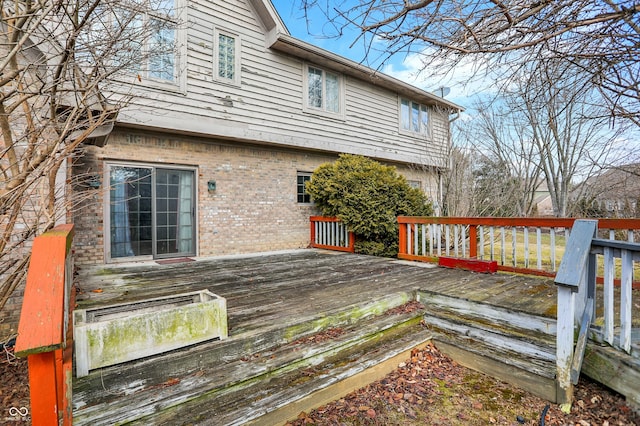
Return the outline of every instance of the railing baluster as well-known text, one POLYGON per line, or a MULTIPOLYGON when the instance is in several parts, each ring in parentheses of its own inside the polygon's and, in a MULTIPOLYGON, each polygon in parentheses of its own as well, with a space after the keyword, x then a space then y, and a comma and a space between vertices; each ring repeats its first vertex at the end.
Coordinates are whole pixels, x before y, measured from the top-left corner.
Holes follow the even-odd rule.
POLYGON ((467 257, 467 236, 466 227, 462 226, 461 227, 461 237, 462 253, 462 257, 465 258, 467 257))
POLYGON ((442 225, 438 224, 437 227, 437 233, 436 237, 437 241, 437 255, 440 256, 442 255, 442 225))
POLYGON ((433 257, 434 249, 435 251, 434 245, 436 241, 435 237, 436 227, 435 229, 436 224, 434 223, 430 223, 429 226, 429 255, 433 257))
POLYGON ((450 245, 451 247, 450 240, 450 229, 449 225, 444 225, 445 227, 445 250, 446 256, 450 256, 450 245))
POLYGON ((419 253, 423 256, 426 256, 427 250, 426 246, 427 242, 427 228, 428 227, 423 224, 421 226, 421 253, 419 253))
POLYGON ((536 230, 537 250, 537 269, 541 270, 542 268, 542 249, 541 228, 537 226, 536 230))
POLYGON ((614 273, 615 267, 614 263, 613 248, 605 247, 604 250, 604 287, 603 291, 604 311, 604 341, 610 345, 613 345, 614 337, 614 273))
POLYGON ((550 253, 550 260, 552 271, 556 271, 556 255, 555 234, 555 227, 551 227, 550 230, 550 244, 551 248, 550 253))
POLYGON ((495 257, 495 251, 494 234, 494 230, 493 226, 490 226, 489 229, 489 238, 491 238, 491 242, 488 244, 490 245, 489 250, 491 252, 490 255, 489 260, 493 260, 495 257))
POLYGON ((633 255, 631 251, 623 249, 621 254, 622 260, 621 286, 620 315, 621 328, 620 333, 620 346, 628 353, 630 353, 631 347, 632 315, 632 292, 633 270, 633 255))
POLYGON ((528 227, 524 226, 524 266, 525 268, 529 268, 529 234, 528 227))
POLYGON ((505 265, 506 263, 506 249, 505 242, 506 244, 505 231, 505 227, 503 226, 499 229, 501 229, 501 265, 505 265))
POLYGON ((517 230, 515 226, 512 229, 512 263, 514 268, 517 267, 517 230))
POLYGON ((459 231, 460 225, 454 225, 454 247, 455 257, 459 257, 459 231))
POLYGON ((414 234, 413 233, 414 250, 414 254, 417 255, 419 254, 419 238, 418 223, 414 224, 413 230, 414 234))
POLYGON ((480 249, 479 255, 479 259, 482 260, 484 259, 484 229, 483 225, 478 227, 479 235, 479 251, 480 249))

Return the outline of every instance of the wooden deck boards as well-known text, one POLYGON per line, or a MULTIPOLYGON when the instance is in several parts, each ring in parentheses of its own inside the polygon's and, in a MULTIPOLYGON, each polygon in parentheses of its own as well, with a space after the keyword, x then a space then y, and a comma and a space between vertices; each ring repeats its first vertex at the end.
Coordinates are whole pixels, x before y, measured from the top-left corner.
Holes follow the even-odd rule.
MULTIPOLYGON (((189 262, 160 265, 154 262, 81 267, 76 281, 80 291, 77 300, 79 310, 206 289, 227 299, 229 339, 223 342, 210 342, 177 351, 169 356, 161 356, 108 368, 74 382, 74 398, 80 403, 98 404, 93 410, 113 403, 128 404, 121 396, 142 389, 161 389, 168 377, 180 377, 185 385, 192 382, 202 387, 191 391, 209 392, 217 376, 216 363, 228 364, 231 352, 237 357, 261 351, 277 342, 284 341, 284 330, 305 323, 305 332, 313 333, 313 327, 323 321, 323 328, 340 321, 339 327, 359 318, 344 317, 348 311, 358 311, 357 305, 377 305, 378 301, 391 300, 393 306, 401 304, 418 290, 483 304, 492 312, 496 306, 512 311, 555 319, 556 289, 552 279, 501 273, 490 275, 436 267, 428 264, 344 253, 308 249, 249 256, 220 257, 189 262), (256 348, 246 345, 251 339, 255 339, 256 348), (208 379, 201 378, 204 371, 208 379)), ((146 398, 147 393, 140 393, 139 398, 146 398)), ((371 315, 365 308, 363 315, 371 315)))
POLYGON ((431 267, 427 265, 390 259, 317 250, 299 250, 264 255, 205 259, 177 264, 159 265, 154 262, 133 264, 84 267, 79 271, 78 284, 80 291, 78 298, 78 308, 82 309, 206 289, 227 299, 230 329, 245 329, 256 321, 275 321, 284 316, 331 310, 364 298, 378 298, 392 292, 421 289, 541 315, 549 315, 549 304, 555 304, 555 288, 551 279, 502 274, 490 275, 472 273, 460 270, 431 267))

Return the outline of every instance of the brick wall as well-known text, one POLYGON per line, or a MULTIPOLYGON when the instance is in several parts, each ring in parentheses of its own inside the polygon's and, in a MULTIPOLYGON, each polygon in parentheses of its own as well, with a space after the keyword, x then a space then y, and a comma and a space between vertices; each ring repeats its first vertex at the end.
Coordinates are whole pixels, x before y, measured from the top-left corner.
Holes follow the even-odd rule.
MULTIPOLYGON (((233 144, 217 141, 180 136, 156 134, 121 129, 113 134, 105 148, 90 147, 84 157, 75 161, 75 173, 103 175, 105 162, 128 161, 158 165, 171 165, 195 167, 197 176, 197 216, 198 220, 197 247, 199 257, 298 248, 309 245, 309 216, 318 212, 311 206, 296 203, 296 177, 298 171, 310 172, 324 162, 333 161, 336 156, 300 152, 243 144, 233 144), (208 191, 207 183, 210 179, 216 182, 216 191, 208 191)), ((77 263, 100 263, 104 261, 104 197, 109 195, 104 181, 98 190, 88 187, 76 188, 77 204, 74 220, 76 227, 75 248, 77 263)))
MULTIPOLYGON (((338 156, 307 152, 173 135, 146 133, 138 130, 120 129, 113 134, 105 148, 90 147, 84 157, 76 160, 74 168, 76 173, 102 175, 105 161, 136 161, 154 165, 174 165, 195 167, 197 171, 197 216, 198 220, 197 249, 199 256, 208 256, 303 248, 309 245, 309 216, 318 213, 314 207, 297 203, 296 192, 296 172, 311 172, 322 163, 335 160, 338 156), (207 183, 210 179, 216 181, 216 191, 208 191, 207 183)), ((75 252, 78 263, 104 263, 104 198, 108 189, 104 182, 98 191, 85 186, 75 190, 78 208, 73 216, 76 227, 75 252)), ((421 180, 424 186, 430 185, 433 178, 415 170, 398 168, 410 179, 421 180)))

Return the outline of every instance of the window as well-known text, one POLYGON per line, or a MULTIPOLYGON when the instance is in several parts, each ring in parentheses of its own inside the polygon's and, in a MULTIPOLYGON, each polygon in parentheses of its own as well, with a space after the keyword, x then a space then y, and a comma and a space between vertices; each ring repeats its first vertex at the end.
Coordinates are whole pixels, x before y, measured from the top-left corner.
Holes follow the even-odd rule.
POLYGON ((429 118, 428 107, 415 102, 410 101, 406 99, 401 99, 400 104, 400 126, 401 130, 424 135, 429 135, 429 118))
POLYGON ((310 110, 327 112, 335 114, 342 114, 341 99, 341 76, 312 66, 308 66, 305 76, 307 89, 306 94, 306 108, 310 110))
POLYGON ((105 16, 104 21, 96 18, 92 24, 91 38, 85 41, 89 47, 98 43, 100 38, 114 41, 109 51, 94 52, 90 54, 111 58, 111 63, 129 76, 133 75, 141 83, 159 83, 166 86, 170 85, 175 87, 179 82, 180 69, 178 45, 183 43, 179 43, 178 37, 179 31, 178 3, 184 0, 129 0, 101 6, 100 16, 105 16))
POLYGON ((306 188, 306 182, 310 181, 311 177, 311 173, 305 172, 298 172, 297 177, 297 203, 303 203, 308 204, 312 202, 310 194, 307 193, 306 188))
POLYGON ((413 188, 417 189, 421 189, 422 186, 420 181, 414 180, 408 180, 407 182, 410 187, 413 188))
POLYGON ((214 33, 214 75, 217 80, 239 85, 240 56, 239 51, 240 40, 237 35, 217 29, 214 33))

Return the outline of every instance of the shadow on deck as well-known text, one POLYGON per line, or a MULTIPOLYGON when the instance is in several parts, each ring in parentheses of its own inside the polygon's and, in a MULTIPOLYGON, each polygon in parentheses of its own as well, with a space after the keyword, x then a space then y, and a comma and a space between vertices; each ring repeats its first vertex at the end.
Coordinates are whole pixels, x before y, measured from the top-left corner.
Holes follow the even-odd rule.
POLYGON ((209 424, 279 423, 307 408, 335 398, 392 370, 412 348, 433 338, 459 362, 490 373, 508 372, 502 379, 520 384, 531 382, 530 391, 555 400, 554 362, 556 290, 552 280, 520 275, 483 275, 398 260, 316 250, 303 250, 259 255, 216 258, 176 264, 145 263, 81 268, 79 274, 78 308, 83 309, 208 289, 227 299, 229 339, 213 341, 132 362, 95 370, 85 377, 73 379, 74 423, 95 425, 121 423, 144 424, 188 423, 209 424), (523 352, 525 357, 509 363, 507 368, 487 359, 480 341, 502 347, 502 356, 523 352), (425 306, 423 311, 384 315, 387 310, 417 299, 425 306), (330 341, 313 340, 317 332, 339 329, 330 341))

